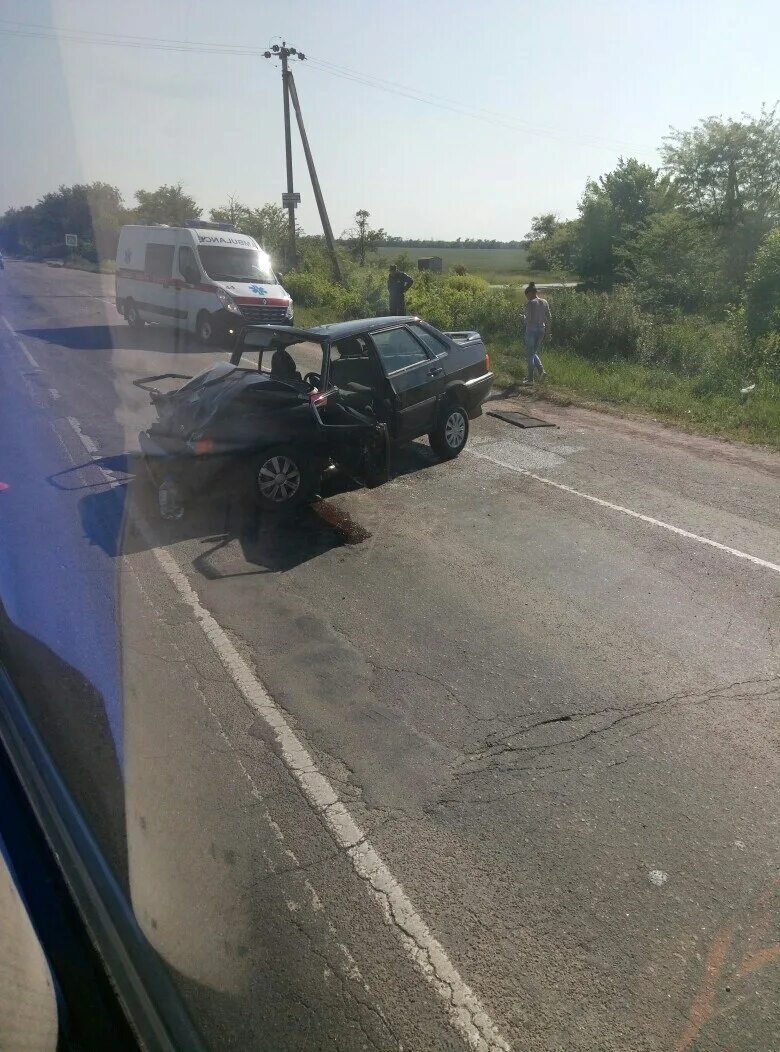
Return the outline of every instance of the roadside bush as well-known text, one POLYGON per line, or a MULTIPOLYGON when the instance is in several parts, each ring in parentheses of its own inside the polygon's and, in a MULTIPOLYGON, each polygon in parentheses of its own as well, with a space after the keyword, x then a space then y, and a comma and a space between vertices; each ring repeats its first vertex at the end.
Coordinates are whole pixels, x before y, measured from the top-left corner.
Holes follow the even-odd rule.
POLYGON ((82 270, 95 273, 100 272, 100 266, 94 261, 80 254, 74 254, 65 259, 64 265, 68 268, 82 270))
MULTIPOLYGON (((612 362, 624 361, 668 371, 692 380, 699 395, 732 393, 748 381, 780 383, 780 333, 769 333, 754 342, 747 335, 744 310, 735 310, 723 321, 715 322, 701 316, 656 317, 642 310, 631 288, 622 286, 609 293, 560 290, 549 293, 553 319, 551 347, 565 349, 607 370, 612 362)), ((451 274, 442 276, 423 271, 407 295, 407 309, 445 331, 476 328, 486 340, 522 354, 525 300, 520 287, 493 288, 481 276, 451 274)), ((377 316, 387 313, 386 272, 380 267, 350 269, 346 286, 338 286, 321 270, 291 271, 285 278, 286 286, 300 307, 315 308, 323 321, 377 316)))
POLYGON ((630 288, 617 288, 613 293, 584 293, 573 291, 561 291, 549 298, 553 317, 552 330, 554 343, 569 347, 578 354, 593 361, 605 361, 616 357, 640 359, 647 354, 649 319, 641 310, 630 288))
POLYGON ((756 340, 772 332, 780 332, 780 228, 769 233, 764 239, 757 253, 752 267, 748 274, 746 285, 746 318, 748 334, 752 340, 756 340))
POLYGON ((353 272, 344 286, 333 281, 321 271, 289 271, 284 278, 285 287, 298 306, 320 308, 331 321, 367 317, 371 317, 387 313, 387 294, 382 274, 367 269, 362 272, 353 272))
POLYGON ((758 381, 768 382, 780 385, 780 331, 773 331, 761 336, 750 346, 745 371, 746 378, 758 381))
POLYGON ((343 290, 337 285, 328 279, 324 273, 316 271, 288 271, 283 279, 285 287, 296 303, 302 306, 327 306, 336 301, 343 290))

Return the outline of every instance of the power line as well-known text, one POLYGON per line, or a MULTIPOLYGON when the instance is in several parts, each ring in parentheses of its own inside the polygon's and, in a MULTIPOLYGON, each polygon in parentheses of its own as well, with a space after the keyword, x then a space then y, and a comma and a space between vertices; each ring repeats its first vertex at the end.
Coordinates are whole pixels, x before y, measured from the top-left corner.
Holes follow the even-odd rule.
MULTIPOLYGON (((308 55, 308 62, 323 72, 362 83, 377 89, 399 94, 432 105, 439 106, 467 116, 489 120, 501 126, 565 140, 575 138, 565 133, 559 133, 548 127, 533 124, 511 114, 480 107, 469 106, 449 97, 426 92, 392 81, 361 73, 308 55)), ((645 149, 655 149, 649 145, 631 141, 590 135, 587 139, 589 144, 620 145, 645 149)), ((580 137, 581 141, 585 141, 585 137, 580 137)))
MULTIPOLYGON (((511 114, 468 105, 456 100, 337 65, 329 61, 308 56, 309 64, 325 74, 488 124, 506 131, 545 137, 561 142, 576 142, 595 148, 614 146, 654 150, 650 145, 591 135, 574 136, 543 125, 535 125, 511 114)), ((89 30, 62 30, 49 26, 0 18, 0 25, 12 28, 0 28, 0 35, 46 39, 62 43, 87 44, 180 53, 202 53, 231 56, 260 57, 265 49, 243 45, 228 45, 126 34, 105 33, 89 30)))

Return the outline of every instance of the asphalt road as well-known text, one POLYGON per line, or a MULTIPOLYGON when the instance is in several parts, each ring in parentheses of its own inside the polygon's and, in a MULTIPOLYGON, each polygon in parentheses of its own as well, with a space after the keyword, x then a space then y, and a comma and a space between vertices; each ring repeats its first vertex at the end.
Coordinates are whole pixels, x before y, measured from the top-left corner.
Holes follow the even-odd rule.
POLYGON ((125 887, 148 938, 166 961, 209 1042, 219 1049, 465 1049, 772 1052, 780 1047, 780 838, 778 830, 778 703, 780 699, 780 460, 769 452, 695 438, 654 424, 539 404, 534 411, 557 426, 523 431, 487 414, 473 424, 469 449, 456 461, 441 465, 422 441, 397 456, 393 481, 370 491, 333 479, 321 506, 284 525, 252 519, 238 499, 216 493, 175 524, 156 520, 148 490, 133 477, 137 434, 152 413, 132 379, 165 370, 192 372, 216 357, 161 328, 132 334, 115 313, 111 278, 11 262, 0 278, 0 558, 1 640, 48 744, 125 887))

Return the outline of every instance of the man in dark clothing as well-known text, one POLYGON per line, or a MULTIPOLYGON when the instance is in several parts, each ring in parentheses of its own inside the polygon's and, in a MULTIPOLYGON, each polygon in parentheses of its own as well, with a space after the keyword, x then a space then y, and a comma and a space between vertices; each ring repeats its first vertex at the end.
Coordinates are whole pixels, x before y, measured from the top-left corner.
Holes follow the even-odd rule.
POLYGON ((413 284, 413 279, 395 265, 390 265, 388 280, 389 304, 389 312, 391 316, 402 316, 406 315, 405 298, 405 293, 413 284))

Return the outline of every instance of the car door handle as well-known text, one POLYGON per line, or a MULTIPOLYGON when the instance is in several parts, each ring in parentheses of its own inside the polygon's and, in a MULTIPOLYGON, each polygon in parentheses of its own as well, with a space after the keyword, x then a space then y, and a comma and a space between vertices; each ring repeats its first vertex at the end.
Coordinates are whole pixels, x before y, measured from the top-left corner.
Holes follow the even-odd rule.
POLYGON ((434 377, 439 376, 444 374, 444 367, 432 367, 429 371, 429 376, 434 377))

